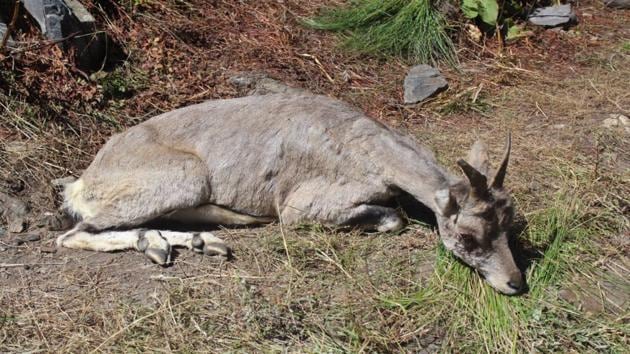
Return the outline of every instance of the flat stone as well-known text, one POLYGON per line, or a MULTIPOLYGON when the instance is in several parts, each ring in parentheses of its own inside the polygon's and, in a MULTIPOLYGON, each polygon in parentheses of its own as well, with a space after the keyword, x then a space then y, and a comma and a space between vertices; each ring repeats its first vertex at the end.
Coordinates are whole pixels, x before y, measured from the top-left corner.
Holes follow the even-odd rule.
POLYGON ((84 25, 92 25, 96 22, 94 18, 83 5, 76 0, 63 0, 70 11, 78 21, 84 25))
POLYGON ((37 23, 39 26, 41 31, 45 33, 46 29, 46 22, 44 12, 44 5, 42 0, 23 0, 23 5, 27 11, 37 23))
POLYGON ((9 222, 8 227, 8 231, 12 233, 19 233, 23 232, 26 228, 26 223, 24 219, 22 218, 11 218, 9 222))
MULTIPOLYGON (((0 41, 3 39, 8 29, 6 24, 4 22, 0 21, 0 41)), ((11 36, 9 36, 7 40, 7 41, 6 45, 10 48, 14 46, 14 44, 13 40, 11 36)))
POLYGON ((630 9, 630 0, 605 0, 604 2, 608 7, 618 9, 630 9))
POLYGON ((16 245, 20 245, 29 242, 35 242, 41 240, 41 236, 37 234, 28 234, 30 235, 26 235, 18 237, 15 241, 16 245))
POLYGON ((37 226, 44 228, 50 231, 60 231, 69 229, 74 224, 74 220, 71 216, 61 210, 55 213, 45 213, 38 221, 37 226))
POLYGON ((78 0, 23 0, 24 8, 37 23, 42 32, 48 39, 59 41, 58 46, 66 51, 74 47, 77 63, 81 69, 95 70, 101 67, 105 58, 107 36, 103 33, 96 30, 96 23, 94 18, 84 6, 78 0), (74 34, 80 34, 66 40, 61 40, 74 34))
POLYGON ((62 0, 24 0, 23 3, 26 9, 37 22, 42 32, 48 39, 55 40, 63 39, 64 35, 62 28, 62 24, 68 15, 69 10, 62 0))
POLYGON ((57 252, 57 248, 55 247, 44 246, 40 248, 40 252, 43 253, 48 253, 53 254, 57 252))
POLYGON ((8 224, 7 230, 12 233, 19 233, 25 230, 26 221, 25 221, 28 211, 26 203, 16 198, 14 198, 4 193, 0 192, 0 215, 3 215, 8 224))
POLYGON ((630 119, 624 115, 620 114, 610 114, 608 118, 604 119, 601 124, 603 128, 612 129, 620 128, 625 129, 626 133, 630 133, 630 119))
POLYGON ((630 126, 630 120, 627 116, 620 114, 616 114, 618 115, 615 115, 621 126, 626 127, 630 126))
POLYGON ((409 71, 404 81, 404 103, 411 104, 420 102, 444 90, 448 87, 448 83, 438 70, 428 65, 423 64, 412 67, 409 71))
POLYGON ((528 17, 529 22, 535 25, 550 27, 555 27, 565 25, 569 25, 577 23, 577 17, 570 4, 563 4, 546 7, 537 8, 528 17))

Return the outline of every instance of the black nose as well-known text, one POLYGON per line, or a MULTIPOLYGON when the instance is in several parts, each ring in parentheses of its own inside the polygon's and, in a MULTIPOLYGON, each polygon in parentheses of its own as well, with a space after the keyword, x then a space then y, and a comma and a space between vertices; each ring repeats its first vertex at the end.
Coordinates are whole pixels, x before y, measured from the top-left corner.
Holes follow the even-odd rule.
POLYGON ((509 281, 508 280, 507 284, 509 287, 515 290, 520 290, 520 284, 519 282, 509 281))
POLYGON ((511 280, 507 282, 507 285, 511 288, 517 291, 520 291, 522 287, 522 278, 520 277, 511 280))

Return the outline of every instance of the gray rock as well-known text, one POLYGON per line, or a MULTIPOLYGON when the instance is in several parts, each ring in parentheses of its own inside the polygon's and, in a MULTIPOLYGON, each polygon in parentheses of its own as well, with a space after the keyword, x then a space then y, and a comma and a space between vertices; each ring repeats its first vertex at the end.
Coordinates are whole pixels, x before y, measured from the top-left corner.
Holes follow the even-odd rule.
POLYGON ((74 221, 72 217, 62 210, 60 210, 55 213, 45 213, 37 222, 36 226, 41 227, 47 229, 51 231, 60 231, 69 229, 73 225, 74 221))
POLYGON ((28 242, 35 242, 41 240, 41 236, 36 234, 28 234, 30 235, 26 235, 16 238, 15 243, 18 246, 28 242))
POLYGON ((609 129, 614 129, 619 128, 624 129, 626 133, 630 133, 630 119, 624 115, 620 114, 610 114, 608 119, 607 118, 602 121, 602 127, 609 129))
MULTIPOLYGON (((6 24, 4 22, 0 21, 0 41, 3 39, 8 29, 6 24)), ((14 46, 14 44, 13 40, 11 36, 9 36, 7 40, 6 45, 10 48, 14 46)))
POLYGON ((37 22, 42 32, 48 39, 55 40, 63 39, 64 35, 62 28, 62 24, 64 21, 68 21, 69 10, 63 2, 62 0, 24 0, 23 2, 26 9, 37 22))
POLYGON ((96 30, 96 24, 94 18, 81 3, 76 0, 24 0, 23 4, 28 13, 35 19, 42 32, 48 39, 59 41, 57 45, 64 49, 75 48, 78 62, 80 67, 101 67, 106 54, 106 45, 107 37, 102 33, 96 30), (79 34, 67 40, 61 40, 73 34, 79 34))
POLYGON ((25 230, 26 218, 28 211, 27 205, 22 201, 12 197, 4 193, 0 192, 0 214, 7 220, 8 226, 8 231, 12 233, 19 233, 25 230))
POLYGON ((84 26, 94 26, 95 22, 94 18, 87 10, 83 5, 76 0, 64 0, 67 7, 77 20, 84 26))
POLYGON ((440 73, 438 70, 428 65, 423 64, 412 67, 409 71, 404 81, 404 103, 411 104, 422 101, 442 91, 448 87, 448 83, 440 73))
POLYGON ((577 23, 577 17, 570 4, 560 4, 562 5, 557 5, 535 9, 528 17, 529 22, 535 25, 549 27, 566 26, 577 23))
POLYGON ((24 218, 14 217, 9 220, 8 227, 8 231, 12 233, 19 233, 23 232, 26 228, 26 222, 24 218))
POLYGON ((630 0, 604 0, 604 3, 609 7, 619 9, 630 9, 630 0))
POLYGON ((6 229, 2 227, 0 227, 0 238, 4 237, 6 234, 6 229))

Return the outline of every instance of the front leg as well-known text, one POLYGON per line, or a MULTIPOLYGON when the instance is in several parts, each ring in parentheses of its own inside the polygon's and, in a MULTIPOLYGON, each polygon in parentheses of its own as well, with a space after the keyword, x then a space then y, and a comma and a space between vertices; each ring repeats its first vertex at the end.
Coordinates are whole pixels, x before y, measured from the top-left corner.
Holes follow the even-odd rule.
POLYGON ((75 249, 79 249, 103 252, 110 252, 134 249, 142 252, 152 261, 160 265, 167 265, 171 263, 171 244, 162 236, 160 231, 154 230, 146 230, 138 229, 122 231, 115 231, 93 232, 83 230, 81 224, 58 237, 56 241, 58 246, 75 249))
POLYGON ((345 210, 340 213, 340 225, 345 226, 356 226, 368 231, 389 232, 399 231, 404 225, 404 223, 397 211, 392 208, 375 205, 363 204, 353 208, 345 210))
POLYGON ((162 236, 173 246, 185 247, 196 252, 211 256, 217 256, 227 258, 231 257, 231 250, 223 240, 215 236, 209 232, 188 232, 166 231, 161 231, 162 236))

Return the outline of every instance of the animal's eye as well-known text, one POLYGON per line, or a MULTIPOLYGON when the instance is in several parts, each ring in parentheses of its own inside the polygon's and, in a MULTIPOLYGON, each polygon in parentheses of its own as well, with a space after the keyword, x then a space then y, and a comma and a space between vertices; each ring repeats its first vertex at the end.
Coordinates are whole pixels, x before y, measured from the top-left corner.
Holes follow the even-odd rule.
POLYGON ((463 245, 466 250, 470 250, 476 247, 477 244, 475 239, 473 235, 469 234, 460 234, 462 242, 463 245))

